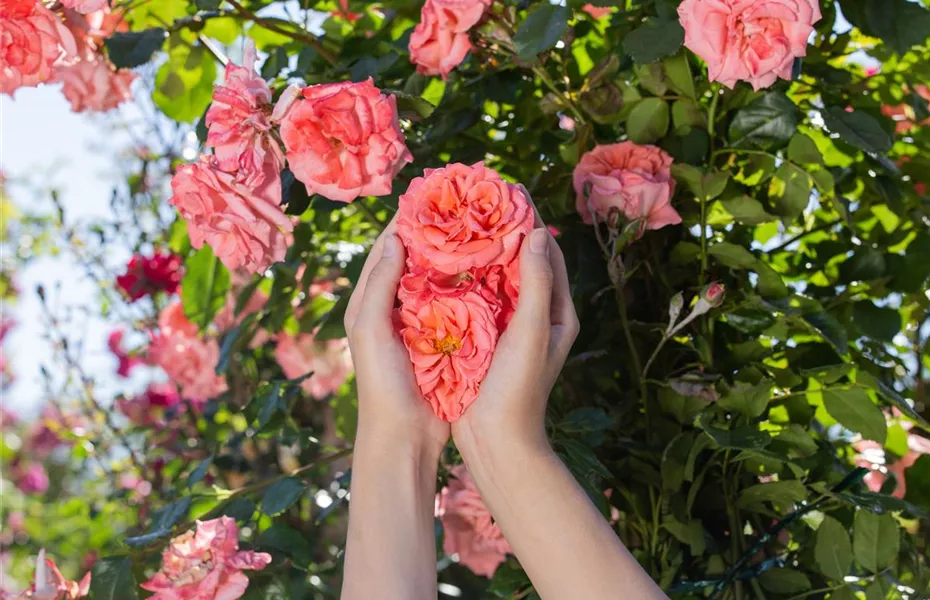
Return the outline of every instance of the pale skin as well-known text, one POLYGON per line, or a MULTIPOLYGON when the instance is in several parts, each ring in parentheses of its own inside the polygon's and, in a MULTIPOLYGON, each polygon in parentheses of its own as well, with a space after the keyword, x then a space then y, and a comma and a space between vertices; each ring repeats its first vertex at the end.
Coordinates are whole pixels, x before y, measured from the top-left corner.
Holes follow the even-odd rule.
POLYGON ((536 228, 528 237, 520 252, 520 296, 514 317, 499 342, 479 396, 461 419, 451 425, 436 418, 419 393, 406 349, 392 329, 391 314, 397 287, 404 268, 405 253, 392 221, 373 246, 346 311, 345 322, 358 383, 359 423, 353 462, 349 522, 342 600, 378 598, 405 600, 437 598, 436 557, 433 514, 439 456, 451 435, 488 507, 540 596, 545 600, 627 598, 650 600, 666 598, 629 552, 552 449, 544 432, 547 399, 579 330, 562 252, 537 216, 536 228), (539 348, 548 348, 542 361, 539 348))

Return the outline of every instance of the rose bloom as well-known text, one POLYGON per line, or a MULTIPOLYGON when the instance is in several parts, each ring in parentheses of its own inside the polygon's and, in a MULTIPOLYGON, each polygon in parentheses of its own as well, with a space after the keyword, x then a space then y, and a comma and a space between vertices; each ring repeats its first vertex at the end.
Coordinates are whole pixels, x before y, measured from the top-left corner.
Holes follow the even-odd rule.
POLYGON ((523 238, 533 228, 534 212, 522 190, 517 186, 503 181, 497 173, 480 163, 471 166, 455 163, 439 169, 426 169, 423 176, 413 180, 405 194, 400 197, 397 223, 398 233, 408 250, 412 264, 451 275, 456 275, 474 268, 507 264, 516 256, 523 238))
POLYGON ((126 272, 116 278, 117 287, 134 302, 147 295, 154 295, 160 291, 170 294, 177 292, 182 278, 182 258, 174 253, 157 251, 150 257, 146 257, 140 254, 134 255, 127 264, 126 272))
POLYGON ((349 203, 361 196, 383 196, 391 193, 393 179, 405 164, 413 160, 399 126, 395 97, 384 93, 369 80, 359 83, 345 82, 310 86, 302 89, 293 88, 281 97, 272 117, 281 121, 280 133, 287 152, 287 161, 296 179, 305 184, 308 194, 320 194, 330 199, 349 203))
MULTIPOLYGON (((231 270, 241 267, 253 273, 267 269, 273 263, 283 260, 286 252, 286 234, 293 232, 293 225, 281 209, 281 183, 278 174, 269 170, 260 186, 254 189, 236 180, 234 175, 220 170, 214 157, 202 155, 199 162, 181 166, 171 181, 173 196, 169 201, 187 222, 191 244, 198 249, 205 243, 209 244, 218 258, 231 270)), ((266 162, 266 168, 273 166, 266 162)))
POLYGON ((506 559, 506 555, 514 552, 494 521, 465 465, 458 465, 450 469, 450 477, 447 484, 438 495, 436 515, 440 518, 444 529, 443 552, 450 556, 458 555, 458 562, 476 574, 492 578, 496 570, 506 559))
POLYGON ((818 0, 684 0, 678 8, 678 14, 685 33, 685 45, 708 64, 709 78, 731 88, 740 80, 750 82, 756 91, 770 86, 780 77, 790 81, 794 59, 806 55, 808 39, 814 30, 813 25, 822 18, 818 0))
POLYGON ((630 220, 645 219, 647 229, 656 229, 680 223, 681 219, 670 203, 675 187, 670 170, 672 158, 656 146, 640 145, 627 141, 609 145, 599 145, 584 155, 574 171, 573 180, 576 197, 576 208, 586 223, 593 223, 592 211, 602 220, 607 219, 614 208, 630 220))
POLYGON ((590 4, 585 4, 582 8, 582 10, 595 19, 599 19, 612 13, 612 7, 600 7, 590 4))
POLYGON ((216 375, 215 370, 219 360, 219 346, 215 339, 202 339, 197 336, 197 327, 185 318, 180 301, 166 308, 159 317, 159 332, 153 336, 148 352, 150 362, 162 368, 172 380, 179 386, 184 397, 195 402, 202 402, 228 390, 225 377, 216 375))
POLYGON ((63 6, 74 10, 83 14, 91 13, 99 10, 107 6, 107 0, 61 0, 63 6))
POLYGON ((123 343, 124 332, 121 330, 115 330, 108 335, 108 347, 111 352, 118 360, 117 374, 121 377, 127 378, 133 369, 144 362, 140 357, 130 355, 123 347, 123 343))
POLYGON ((295 379, 312 372, 314 374, 301 382, 301 387, 307 394, 316 399, 322 399, 337 391, 353 369, 346 339, 316 341, 311 333, 301 333, 295 337, 283 332, 277 336, 277 344, 275 350, 275 357, 287 379, 295 379))
POLYGON ((25 466, 19 465, 12 468, 10 473, 15 484, 24 494, 44 494, 48 489, 49 485, 49 481, 47 473, 44 467, 41 463, 31 463, 25 466))
POLYGON ((117 31, 125 32, 130 29, 121 11, 113 11, 105 4, 98 10, 85 14, 69 8, 62 8, 62 13, 66 26, 72 34, 78 48, 78 56, 83 59, 92 58, 103 50, 104 40, 117 31))
POLYGON ((62 90, 65 97, 71 104, 72 112, 106 112, 133 98, 130 86, 137 76, 131 70, 125 69, 115 70, 104 57, 97 57, 93 60, 83 59, 72 65, 56 67, 55 80, 64 84, 62 90))
POLYGON ((91 579, 91 572, 86 573, 80 582, 67 580, 61 573, 54 561, 46 557, 45 550, 41 549, 37 556, 34 580, 30 588, 20 597, 36 600, 77 600, 88 597, 91 579))
MULTIPOLYGON (((261 311, 264 307, 268 300, 268 296, 260 290, 256 289, 252 293, 247 303, 237 315, 235 309, 239 294, 231 291, 227 294, 226 303, 213 320, 219 332, 224 332, 241 324, 248 315, 261 311)), ((270 339, 267 329, 258 328, 249 343, 249 347, 254 349, 262 345, 270 339)))
POLYGON ((440 27, 460 33, 467 32, 479 22, 491 4, 493 0, 427 0, 426 4, 431 4, 436 13, 440 27))
POLYGON ((441 75, 443 79, 447 79, 450 72, 463 61, 471 49, 471 45, 468 34, 443 27, 433 2, 427 0, 421 12, 421 20, 414 29, 409 41, 410 61, 416 65, 417 72, 423 75, 441 75))
POLYGON ((457 297, 440 297, 421 305, 413 303, 403 304, 398 312, 396 320, 400 334, 408 350, 420 391, 438 417, 449 422, 456 422, 477 397, 480 384, 487 373, 498 337, 498 333, 493 312, 483 297, 472 291, 457 297))
POLYGON ((868 488, 873 492, 879 493, 889 473, 895 477, 895 486, 891 493, 893 497, 901 499, 906 495, 906 471, 923 455, 930 454, 930 439, 909 432, 907 440, 909 451, 904 456, 889 464, 888 455, 881 444, 870 440, 861 440, 853 445, 857 452, 856 462, 857 466, 872 469, 866 476, 864 480, 868 488))
POLYGON ((284 167, 284 156, 278 144, 271 135, 271 91, 266 81, 256 74, 254 67, 256 56, 254 42, 248 40, 242 66, 229 62, 226 67, 225 83, 216 87, 213 94, 213 102, 207 112, 205 119, 208 130, 205 146, 213 148, 217 166, 222 170, 236 174, 236 178, 251 187, 259 185, 264 177, 279 176, 284 167))
POLYGON ((224 516, 210 521, 196 521, 196 531, 190 531, 173 539, 163 553, 161 568, 152 578, 141 584, 142 589, 152 592, 151 600, 236 600, 244 594, 250 582, 242 570, 261 570, 271 562, 270 554, 238 550, 238 527, 232 518, 224 516))
POLYGON ((67 57, 77 55, 77 49, 74 38, 57 15, 36 0, 4 0, 0 6, 0 21, 4 22, 0 34, 0 93, 12 95, 19 87, 31 87, 50 80, 54 74, 54 67, 67 57))
MULTIPOLYGON (((914 127, 918 125, 930 125, 930 118, 920 123, 916 123, 916 115, 912 106, 908 104, 902 104, 894 106, 884 105, 880 109, 884 115, 895 121, 896 132, 899 134, 908 132, 914 127)), ((914 90, 916 94, 930 103, 930 87, 924 84, 916 85, 914 90)))
POLYGON ((116 407, 134 424, 144 426, 164 427, 166 423, 166 411, 177 407, 181 401, 174 385, 167 383, 151 383, 143 394, 128 398, 122 397, 115 400, 116 407))

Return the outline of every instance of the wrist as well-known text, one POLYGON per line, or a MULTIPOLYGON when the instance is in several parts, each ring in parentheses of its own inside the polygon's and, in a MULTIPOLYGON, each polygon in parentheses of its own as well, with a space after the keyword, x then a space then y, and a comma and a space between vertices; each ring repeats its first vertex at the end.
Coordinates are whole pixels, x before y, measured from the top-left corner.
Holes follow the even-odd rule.
POLYGON ((393 427, 369 426, 360 421, 355 440, 354 453, 356 458, 385 464, 388 468, 401 462, 411 462, 421 465, 432 465, 435 469, 445 444, 423 432, 409 427, 405 432, 393 427))
POLYGON ((527 460, 554 454, 543 427, 525 427, 495 428, 483 426, 464 418, 453 426, 453 436, 456 446, 473 476, 478 477, 482 475, 490 476, 509 469, 527 460))

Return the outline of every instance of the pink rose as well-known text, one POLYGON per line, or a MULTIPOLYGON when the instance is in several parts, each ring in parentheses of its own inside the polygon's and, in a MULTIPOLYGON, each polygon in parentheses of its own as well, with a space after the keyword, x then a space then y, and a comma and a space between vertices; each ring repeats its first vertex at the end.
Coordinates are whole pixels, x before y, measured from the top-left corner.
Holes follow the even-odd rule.
POLYGON ((217 166, 224 171, 236 174, 236 179, 251 187, 259 185, 266 176, 279 176, 284 167, 284 155, 271 133, 271 91, 266 81, 257 75, 254 69, 256 54, 254 43, 250 39, 246 44, 243 66, 238 66, 231 62, 227 64, 225 83, 216 87, 213 96, 213 102, 206 114, 205 120, 208 130, 206 146, 214 148, 217 166))
POLYGON ((397 317, 399 332, 408 350, 420 391, 437 416, 448 422, 457 421, 478 395, 479 387, 488 370, 499 333, 492 310, 484 298, 472 291, 459 297, 438 297, 425 304, 406 303, 400 307, 397 317))
POLYGON ((599 145, 584 155, 574 171, 573 179, 576 196, 576 208, 586 223, 593 223, 592 210, 603 222, 615 208, 629 220, 645 219, 647 229, 658 229, 666 226, 680 223, 681 219, 670 203, 675 187, 675 181, 671 178, 670 167, 673 159, 660 148, 649 145, 643 146, 628 141, 609 145, 599 145))
POLYGON ((0 21, 4 22, 0 36, 0 93, 12 95, 19 87, 32 87, 52 79, 54 72, 53 68, 66 58, 77 54, 77 47, 73 36, 64 25, 58 16, 36 0, 4 0, 0 6, 0 21))
POLYGON ((416 65, 417 72, 424 75, 441 75, 443 79, 447 79, 449 73, 464 60, 471 48, 471 44, 467 33, 461 33, 441 26, 437 12, 431 1, 427 0, 421 12, 421 20, 414 29, 409 41, 410 61, 416 65))
POLYGON ((167 409, 175 408, 182 401, 174 385, 167 383, 151 383, 143 394, 128 398, 122 397, 115 400, 116 407, 135 425, 163 428, 166 424, 165 414, 167 409))
POLYGON ((316 341, 311 333, 302 333, 294 337, 282 332, 277 337, 277 344, 275 350, 275 357, 287 379, 296 379, 312 372, 314 374, 301 382, 301 387, 307 394, 316 399, 322 399, 336 392, 345 381, 351 371, 352 366, 346 339, 316 341))
POLYGON ((384 93, 369 80, 358 83, 344 82, 311 86, 285 93, 275 108, 273 118, 281 120, 280 132, 287 152, 287 161, 296 179, 304 183, 309 194, 320 194, 330 199, 349 203, 359 196, 383 196, 391 193, 393 179, 405 164, 413 160, 398 124, 396 97, 384 93))
MULTIPOLYGON (((919 125, 921 126, 930 125, 930 119, 925 120, 921 123, 917 123, 917 117, 912 106, 907 103, 893 106, 885 105, 881 106, 881 113, 895 121, 896 133, 900 134, 905 133, 914 127, 919 125)), ((928 101, 928 109, 930 109, 930 87, 924 84, 916 85, 913 91, 920 97, 928 101)))
POLYGON ((83 14, 91 13, 99 10, 107 6, 107 0, 61 0, 64 7, 72 9, 83 14))
POLYGON ((612 13, 613 9, 610 7, 600 7, 590 4, 586 4, 582 7, 582 11, 586 12, 590 16, 594 19, 599 19, 612 13))
POLYGON ((45 555, 45 550, 41 549, 37 556, 34 580, 28 592, 26 592, 25 597, 33 600, 77 600, 88 597, 91 578, 91 572, 86 573, 80 582, 68 580, 63 576, 55 563, 45 555))
POLYGON ((121 377, 127 378, 137 365, 145 363, 140 357, 132 355, 123 348, 123 343, 124 332, 121 330, 115 330, 108 335, 108 347, 111 353, 117 358, 118 362, 117 374, 121 377))
MULTIPOLYGON (((252 293, 247 303, 237 315, 235 309, 239 293, 231 291, 227 296, 226 303, 213 320, 219 332, 224 332, 241 324, 248 315, 261 311, 264 307, 268 300, 268 296, 260 290, 256 289, 252 293)), ((270 339, 268 332, 264 329, 258 328, 249 343, 249 347, 254 349, 262 345, 270 339)))
POLYGON ((731 89, 740 79, 751 83, 756 90, 770 86, 779 78, 790 80, 794 58, 806 56, 808 39, 814 30, 813 25, 822 18, 818 0, 684 0, 678 8, 680 21, 685 31, 685 46, 707 62, 710 80, 719 81, 731 89))
POLYGON ((242 570, 261 570, 271 563, 270 554, 238 550, 238 527, 232 518, 224 516, 210 521, 197 521, 196 531, 190 531, 173 539, 163 553, 161 568, 152 578, 141 584, 141 588, 154 593, 150 600, 236 600, 245 593, 249 582, 242 570))
POLYGON ((105 4, 101 9, 87 14, 82 14, 72 9, 66 8, 62 9, 65 24, 74 37, 78 49, 77 56, 82 59, 94 59, 102 52, 105 39, 118 31, 124 32, 129 30, 129 26, 121 11, 113 11, 105 4))
POLYGON ((31 463, 25 466, 19 465, 15 467, 11 468, 11 475, 17 487, 25 494, 44 494, 48 489, 49 485, 49 481, 47 473, 44 467, 41 463, 31 463))
POLYGON ((409 252, 411 264, 454 275, 479 267, 508 264, 516 256, 523 238, 533 228, 534 212, 522 190, 518 186, 504 182, 497 173, 480 163, 471 166, 455 163, 439 169, 425 169, 424 176, 413 180, 405 194, 400 197, 397 223, 398 233, 409 252))
POLYGON ((137 76, 131 71, 126 69, 114 70, 106 60, 101 57, 95 60, 81 60, 72 65, 57 67, 55 71, 55 80, 63 83, 63 95, 71 103, 72 112, 104 112, 112 109, 124 102, 132 99, 131 84, 137 76))
POLYGON ((437 498, 437 515, 441 521, 444 529, 443 552, 450 556, 458 555, 458 562, 476 574, 491 578, 499 566, 513 550, 494 521, 481 496, 472 478, 463 464, 450 469, 451 476, 437 498))
POLYGON ((917 434, 909 433, 907 439, 908 453, 894 462, 889 462, 889 456, 881 444, 868 440, 861 440, 853 445, 857 452, 856 461, 857 466, 873 469, 864 479, 867 486, 872 492, 879 492, 882 488, 888 474, 893 475, 895 479, 895 486, 891 493, 893 497, 901 499, 906 495, 906 471, 923 455, 930 454, 930 440, 917 434))
POLYGON ((154 364, 162 368, 167 374, 181 389, 182 395, 192 401, 201 402, 219 395, 228 389, 225 377, 217 375, 215 371, 219 358, 219 347, 216 340, 197 338, 197 328, 185 318, 180 302, 175 303, 164 310, 159 319, 159 332, 153 336, 148 352, 149 360, 154 364))
POLYGON ((436 14, 440 27, 459 33, 466 33, 480 21, 491 4, 493 0, 427 0, 426 4, 431 5, 436 14))
POLYGON ((242 267, 253 273, 267 269, 273 263, 284 259, 286 251, 286 234, 293 232, 293 225, 280 208, 281 183, 278 175, 266 161, 267 172, 261 185, 254 189, 236 180, 235 176, 218 168, 214 157, 202 155, 199 162, 181 166, 171 181, 173 196, 169 201, 187 222, 189 235, 193 246, 200 249, 204 243, 209 244, 218 258, 231 270, 242 267))

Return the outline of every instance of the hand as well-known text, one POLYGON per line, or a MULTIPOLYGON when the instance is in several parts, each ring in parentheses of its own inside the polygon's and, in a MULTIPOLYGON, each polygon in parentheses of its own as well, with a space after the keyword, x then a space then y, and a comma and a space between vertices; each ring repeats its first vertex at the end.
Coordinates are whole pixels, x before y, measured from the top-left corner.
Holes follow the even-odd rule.
POLYGON ((358 389, 359 418, 358 439, 375 437, 379 443, 391 443, 398 440, 422 442, 438 457, 449 438, 450 426, 434 416, 417 386, 411 362, 406 348, 394 331, 392 317, 397 287, 405 267, 405 249, 395 233, 396 227, 393 219, 376 241, 365 263, 345 313, 345 326, 355 370, 358 389))
POLYGON ((545 428, 545 414, 548 397, 579 331, 579 324, 570 293, 564 255, 537 215, 536 227, 523 243, 520 255, 520 292, 517 309, 508 327, 498 342, 489 372, 481 387, 480 395, 452 427, 452 434, 458 447, 468 462, 470 453, 489 450, 491 445, 529 444, 538 447, 547 447, 545 428))

